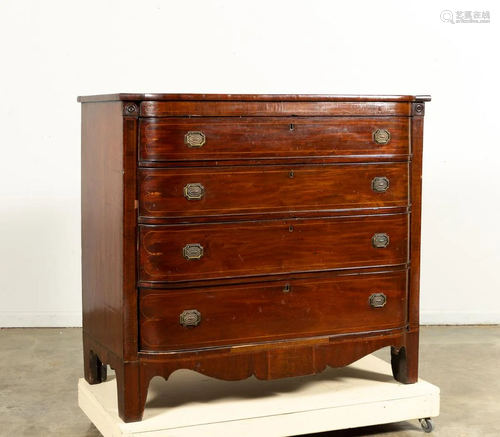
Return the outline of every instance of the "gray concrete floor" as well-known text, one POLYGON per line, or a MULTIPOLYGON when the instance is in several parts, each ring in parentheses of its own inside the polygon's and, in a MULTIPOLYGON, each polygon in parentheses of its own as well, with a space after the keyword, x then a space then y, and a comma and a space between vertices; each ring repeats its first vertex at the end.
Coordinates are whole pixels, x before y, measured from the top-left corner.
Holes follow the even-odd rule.
MULTIPOLYGON (((70 437, 88 437, 101 435, 77 406, 77 380, 82 377, 81 329, 1 329, 0 334, 0 437, 49 437, 53 436, 70 437)), ((421 346, 420 377, 441 388, 441 415, 435 419, 436 429, 432 435, 436 437, 500 437, 500 326, 486 326, 482 327, 422 327, 421 346)), ((417 421, 412 421, 357 429, 316 434, 315 437, 406 437, 424 435, 417 421)), ((390 352, 385 348, 375 354, 388 361, 390 352)))

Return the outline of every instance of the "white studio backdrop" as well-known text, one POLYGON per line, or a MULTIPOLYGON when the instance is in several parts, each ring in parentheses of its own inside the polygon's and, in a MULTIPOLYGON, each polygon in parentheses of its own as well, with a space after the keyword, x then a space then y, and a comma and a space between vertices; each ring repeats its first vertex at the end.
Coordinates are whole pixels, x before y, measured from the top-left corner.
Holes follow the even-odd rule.
POLYGON ((80 211, 80 107, 76 100, 77 95, 120 92, 412 94, 431 94, 434 100, 426 105, 424 165, 421 301, 423 324, 500 323, 500 268, 499 183, 500 140, 497 104, 500 100, 498 51, 500 10, 494 1, 333 1, 329 0, 281 1, 107 0, 76 2, 57 0, 1 0, 0 5, 0 101, 1 145, 0 174, 0 327, 81 326, 80 211), (480 12, 483 18, 490 14, 490 23, 457 23, 458 12, 480 12), (454 23, 441 20, 443 10, 449 10, 454 23))

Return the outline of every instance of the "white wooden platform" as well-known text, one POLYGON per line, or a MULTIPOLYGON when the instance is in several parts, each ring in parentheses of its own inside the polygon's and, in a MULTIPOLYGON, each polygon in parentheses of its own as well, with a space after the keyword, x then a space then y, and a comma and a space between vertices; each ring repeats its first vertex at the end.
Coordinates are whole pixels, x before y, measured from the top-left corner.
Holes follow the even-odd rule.
POLYGON ((343 369, 328 369, 319 375, 291 378, 274 381, 259 381, 253 377, 244 381, 234 382, 219 381, 187 370, 176 371, 167 381, 156 376, 151 382, 143 421, 125 424, 118 416, 116 386, 114 375, 109 376, 107 382, 91 386, 83 379, 79 379, 78 390, 79 406, 105 437, 154 437, 221 436, 228 435, 269 437, 290 436, 431 417, 436 417, 439 413, 440 401, 439 388, 422 380, 415 384, 403 385, 396 382, 392 377, 390 365, 372 356, 368 356, 343 369))

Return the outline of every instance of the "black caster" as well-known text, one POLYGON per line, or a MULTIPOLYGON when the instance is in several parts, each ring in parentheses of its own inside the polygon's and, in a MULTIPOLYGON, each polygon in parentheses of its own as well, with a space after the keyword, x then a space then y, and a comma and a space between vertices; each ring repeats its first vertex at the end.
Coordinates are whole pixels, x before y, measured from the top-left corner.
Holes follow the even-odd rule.
POLYGON ((433 420, 430 418, 425 418, 423 419, 419 419, 421 426, 425 433, 431 433, 435 428, 435 426, 433 420))

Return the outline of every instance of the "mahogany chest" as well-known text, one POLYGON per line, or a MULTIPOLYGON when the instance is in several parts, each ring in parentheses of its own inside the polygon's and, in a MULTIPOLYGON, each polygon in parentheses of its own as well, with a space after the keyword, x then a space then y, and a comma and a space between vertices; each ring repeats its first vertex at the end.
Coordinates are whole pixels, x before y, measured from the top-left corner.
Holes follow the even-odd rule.
POLYGON ((328 366, 342 367, 382 347, 391 346, 393 376, 402 383, 417 382, 418 365, 420 232, 423 119, 426 96, 242 95, 149 94, 118 94, 78 98, 82 105, 82 218, 83 328, 85 376, 89 384, 105 381, 107 364, 116 371, 120 417, 127 422, 141 420, 150 379, 158 374, 166 378, 177 369, 190 369, 222 380, 241 380, 253 375, 262 380, 320 373, 328 366))

